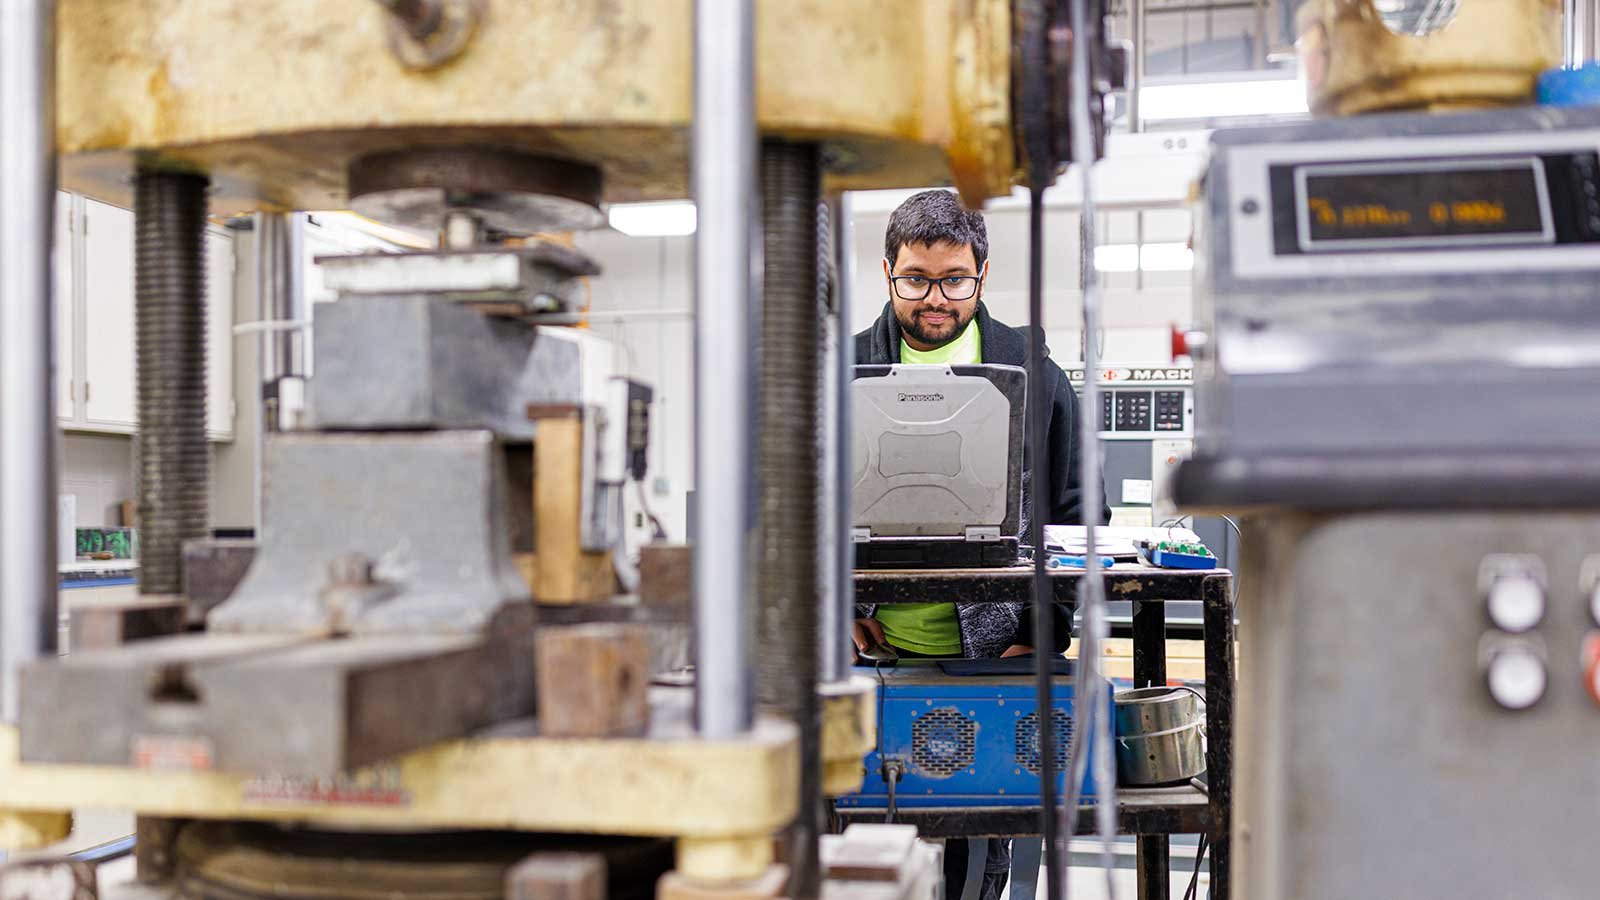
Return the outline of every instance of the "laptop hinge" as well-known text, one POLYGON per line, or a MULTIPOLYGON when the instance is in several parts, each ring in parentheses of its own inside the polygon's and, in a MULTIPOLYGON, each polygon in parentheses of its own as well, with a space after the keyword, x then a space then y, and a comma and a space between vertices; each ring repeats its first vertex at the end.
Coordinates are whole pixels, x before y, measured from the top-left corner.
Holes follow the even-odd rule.
POLYGON ((870 527, 853 527, 851 531, 851 537, 853 542, 869 542, 871 539, 871 531, 870 527))
POLYGON ((997 542, 1001 540, 1000 526, 970 526, 965 529, 965 540, 971 542, 997 542))

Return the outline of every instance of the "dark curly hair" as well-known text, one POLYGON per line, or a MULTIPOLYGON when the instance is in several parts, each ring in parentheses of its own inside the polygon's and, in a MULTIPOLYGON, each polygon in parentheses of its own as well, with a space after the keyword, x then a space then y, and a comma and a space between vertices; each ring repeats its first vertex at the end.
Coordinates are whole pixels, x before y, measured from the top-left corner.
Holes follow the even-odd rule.
POLYGON ((977 268, 981 270, 989 253, 985 220, 981 213, 965 209, 956 194, 947 190, 936 189, 921 192, 907 199, 891 214, 885 234, 885 257, 893 270, 900 246, 914 244, 931 245, 943 242, 971 246, 977 268))

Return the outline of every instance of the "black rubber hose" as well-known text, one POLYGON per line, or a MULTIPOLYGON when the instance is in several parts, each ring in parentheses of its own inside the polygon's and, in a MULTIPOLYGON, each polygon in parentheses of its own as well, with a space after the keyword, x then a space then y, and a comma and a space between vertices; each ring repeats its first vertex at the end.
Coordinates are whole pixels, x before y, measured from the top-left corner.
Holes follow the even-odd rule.
POLYGON ((758 602, 757 697, 763 705, 797 722, 801 743, 799 811, 790 837, 791 896, 816 897, 820 885, 816 843, 821 819, 821 714, 817 693, 819 665, 819 524, 822 322, 824 306, 819 269, 821 158, 816 145, 767 141, 762 144, 760 165, 763 200, 764 271, 760 332, 758 465, 759 530, 755 572, 758 602))
POLYGON ((182 543, 208 534, 209 452, 206 437, 207 390, 206 373, 205 233, 208 180, 200 175, 142 171, 135 178, 136 377, 138 392, 138 434, 140 571, 139 586, 141 594, 176 594, 182 591, 182 543))

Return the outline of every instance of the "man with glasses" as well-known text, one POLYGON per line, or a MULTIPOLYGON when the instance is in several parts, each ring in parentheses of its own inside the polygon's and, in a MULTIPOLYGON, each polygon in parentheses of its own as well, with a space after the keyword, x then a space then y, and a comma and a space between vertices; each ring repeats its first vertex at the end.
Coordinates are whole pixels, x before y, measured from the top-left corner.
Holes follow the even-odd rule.
MULTIPOLYGON (((994 320, 981 300, 988 269, 988 241, 983 215, 964 209, 953 192, 932 189, 912 196, 895 210, 887 225, 883 266, 889 297, 882 314, 872 327, 856 336, 855 361, 859 364, 929 364, 956 365, 986 363, 1025 366, 1029 347, 1028 333, 994 320)), ((1012 657, 1032 653, 1034 621, 1032 606, 1024 603, 968 605, 934 602, 858 607, 853 636, 858 653, 876 645, 888 645, 902 657, 1012 657)), ((1031 477, 1047 477, 1049 508, 1043 512, 1047 524, 1077 524, 1081 517, 1077 451, 1078 406, 1075 392, 1060 367, 1046 359, 1046 396, 1051 398, 1047 458, 1041 463, 1024 457, 1021 533, 1026 536, 1031 518, 1031 477)), ((980 898, 996 900, 1006 885, 1009 863, 1008 841, 989 840, 980 898)), ((950 841, 946 849, 946 897, 960 897, 968 867, 967 842, 950 841)), ((1065 649, 1070 641, 1070 615, 1062 613, 1050 625, 1056 649, 1065 649)))

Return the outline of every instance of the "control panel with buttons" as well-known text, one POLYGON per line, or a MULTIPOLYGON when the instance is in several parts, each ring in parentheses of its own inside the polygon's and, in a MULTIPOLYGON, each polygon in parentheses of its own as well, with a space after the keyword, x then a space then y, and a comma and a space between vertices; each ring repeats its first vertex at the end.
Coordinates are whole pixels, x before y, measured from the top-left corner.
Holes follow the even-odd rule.
POLYGON ((1153 423, 1154 431, 1181 431, 1185 429, 1187 418, 1185 414, 1187 402, 1186 392, 1182 390, 1159 390, 1154 392, 1155 417, 1153 423))
POLYGON ((1152 391, 1114 391, 1115 405, 1114 431, 1151 431, 1152 391))
MULTIPOLYGON (((1102 370, 1100 381, 1100 428, 1103 438, 1110 440, 1132 440, 1186 437, 1192 434, 1194 407, 1191 369, 1179 367, 1109 367, 1102 370)), ((1075 389, 1082 393, 1083 369, 1070 367, 1066 371, 1075 389)))

